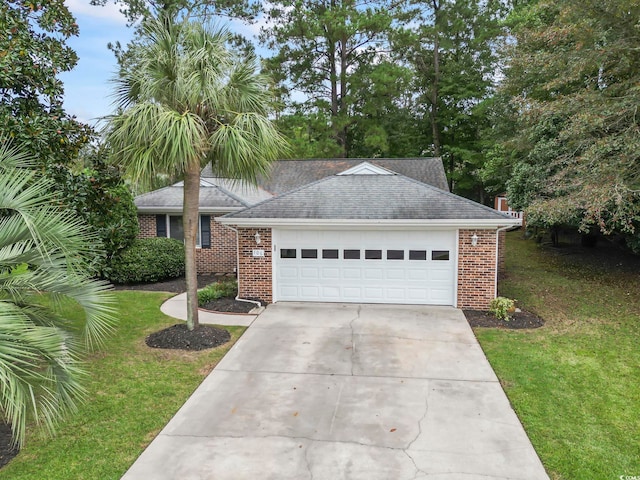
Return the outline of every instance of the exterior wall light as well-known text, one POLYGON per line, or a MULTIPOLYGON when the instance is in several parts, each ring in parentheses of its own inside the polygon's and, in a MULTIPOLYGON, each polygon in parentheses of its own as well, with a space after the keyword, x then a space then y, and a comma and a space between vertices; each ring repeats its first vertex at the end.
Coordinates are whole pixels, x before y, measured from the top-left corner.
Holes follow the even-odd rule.
POLYGON ((471 238, 471 245, 475 247, 478 243, 478 237, 476 233, 475 232, 471 238))
POLYGON ((260 232, 256 232, 254 236, 256 244, 259 245, 261 244, 261 237, 259 233, 260 232))

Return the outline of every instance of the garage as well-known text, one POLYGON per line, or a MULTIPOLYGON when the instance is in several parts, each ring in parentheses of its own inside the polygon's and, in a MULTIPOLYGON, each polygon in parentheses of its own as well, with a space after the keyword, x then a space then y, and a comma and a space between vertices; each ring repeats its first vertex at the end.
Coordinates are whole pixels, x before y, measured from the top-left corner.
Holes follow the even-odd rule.
POLYGON ((273 229, 274 286, 274 301, 301 301, 382 303, 455 305, 456 277, 456 256, 457 234, 455 230, 434 231, 414 230, 327 230, 273 229))

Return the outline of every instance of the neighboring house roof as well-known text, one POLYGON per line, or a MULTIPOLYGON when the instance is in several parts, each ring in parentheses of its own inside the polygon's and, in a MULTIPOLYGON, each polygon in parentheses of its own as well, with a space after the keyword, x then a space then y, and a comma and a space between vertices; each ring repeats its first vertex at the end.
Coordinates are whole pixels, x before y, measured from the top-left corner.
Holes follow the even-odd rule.
MULTIPOLYGON (((316 159, 294 160, 279 160, 272 163, 269 178, 258 178, 258 186, 274 195, 279 195, 323 178, 343 172, 364 162, 381 167, 447 191, 449 188, 441 159, 437 157, 429 157, 427 158, 364 159, 316 159)), ((201 176, 206 178, 213 176, 211 166, 209 165, 203 169, 201 176)))
POLYGON ((451 225, 481 225, 504 226, 518 224, 512 218, 493 209, 399 174, 357 175, 333 175, 263 202, 243 210, 226 215, 220 219, 223 223, 243 225, 300 223, 315 224, 337 224, 342 219, 352 224, 375 223, 405 223, 451 225))
MULTIPOLYGON (((264 200, 272 196, 259 188, 249 186, 239 181, 216 178, 201 178, 200 185, 199 210, 203 213, 236 211, 264 200)), ((140 195, 135 198, 135 205, 140 213, 161 213, 182 212, 183 206, 183 182, 179 182, 171 186, 140 195)))

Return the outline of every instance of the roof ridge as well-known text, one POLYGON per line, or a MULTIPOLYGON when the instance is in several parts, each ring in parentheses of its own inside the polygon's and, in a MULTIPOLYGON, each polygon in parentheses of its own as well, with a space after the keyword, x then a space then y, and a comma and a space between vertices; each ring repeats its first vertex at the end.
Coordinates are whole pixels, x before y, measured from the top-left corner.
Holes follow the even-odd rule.
POLYGON ((424 183, 410 177, 408 177, 402 174, 398 173, 397 176, 402 177, 412 182, 436 191, 438 193, 442 194, 446 196, 455 198, 457 200, 461 200, 472 205, 476 207, 481 207, 487 211, 491 213, 497 213, 507 218, 511 218, 511 217, 495 209, 482 204, 473 200, 467 198, 439 188, 429 184, 424 183))
MULTIPOLYGON (((280 195, 275 195, 270 198, 261 201, 253 205, 248 206, 245 210, 257 207, 267 202, 273 201, 277 199, 281 199, 289 196, 301 190, 311 186, 328 180, 338 175, 330 175, 320 179, 301 186, 294 189, 286 192, 280 195)), ((230 217, 234 216, 237 213, 244 211, 242 210, 238 212, 234 212, 231 214, 226 214, 230 217)))

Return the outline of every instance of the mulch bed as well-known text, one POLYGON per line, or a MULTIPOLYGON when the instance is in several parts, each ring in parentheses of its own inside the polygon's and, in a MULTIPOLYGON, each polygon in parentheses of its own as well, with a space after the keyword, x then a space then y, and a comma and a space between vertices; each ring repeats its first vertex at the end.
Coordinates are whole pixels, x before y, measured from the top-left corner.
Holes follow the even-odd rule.
POLYGON ((538 328, 544 325, 544 321, 533 313, 523 311, 512 313, 510 321, 505 321, 498 319, 495 315, 488 311, 470 310, 463 310, 466 318, 471 327, 485 327, 492 328, 515 329, 529 329, 538 328))
POLYGON ((244 314, 248 313, 253 309, 257 307, 257 305, 249 302, 238 301, 231 297, 224 297, 219 299, 211 301, 200 307, 206 310, 217 312, 230 313, 239 313, 244 314))
MULTIPOLYGON (((115 290, 132 290, 155 291, 178 293, 182 293, 186 291, 186 281, 184 277, 172 279, 153 283, 145 283, 121 285, 114 285, 115 290)), ((203 274, 198 276, 198 288, 202 288, 208 285, 221 280, 228 280, 235 277, 227 275, 213 274, 203 274)))
POLYGON ((191 331, 187 328, 186 324, 177 324, 152 334, 145 338, 145 342, 150 348, 175 349, 197 351, 216 347, 229 341, 231 337, 228 331, 208 325, 200 325, 195 329, 191 331))
POLYGON ((19 453, 19 448, 12 446, 12 431, 10 425, 4 423, 0 423, 0 468, 7 464, 11 460, 19 453))

